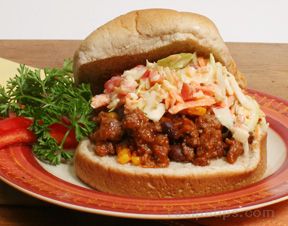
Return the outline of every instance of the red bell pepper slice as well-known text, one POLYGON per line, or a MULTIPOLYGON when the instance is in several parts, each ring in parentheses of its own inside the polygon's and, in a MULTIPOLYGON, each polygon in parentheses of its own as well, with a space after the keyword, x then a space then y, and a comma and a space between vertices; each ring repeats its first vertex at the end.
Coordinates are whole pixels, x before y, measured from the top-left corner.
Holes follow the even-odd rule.
POLYGON ((114 87, 119 87, 121 83, 122 79, 120 76, 114 76, 108 80, 104 85, 105 92, 110 93, 116 88, 114 87))
MULTIPOLYGON (((36 140, 35 135, 27 129, 33 124, 33 120, 23 117, 11 117, 1 120, 0 121, 0 148, 4 147, 11 144, 23 143, 27 143, 31 144, 36 140)), ((65 135, 68 130, 68 128, 63 125, 57 123, 50 126, 50 135, 56 140, 59 145, 62 141, 65 135)), ((75 131, 71 130, 67 137, 63 146, 63 148, 69 149, 76 148, 78 144, 78 142, 75 137, 75 131)), ((68 126, 71 124, 69 119, 63 117, 62 121, 68 126)))
POLYGON ((149 78, 151 73, 151 71, 147 69, 141 77, 142 78, 149 78))
POLYGON ((0 133, 0 149, 2 149, 4 147, 11 145, 23 143, 21 144, 33 144, 36 140, 36 138, 34 134, 30 131, 25 128, 16 128, 18 129, 14 129, 3 132, 0 133))
MULTIPOLYGON (((55 123, 57 124, 54 124, 49 127, 50 129, 50 135, 56 140, 58 144, 62 144, 61 143, 65 135, 68 130, 68 128, 63 125, 59 124, 55 123)), ((75 131, 73 130, 71 130, 68 135, 63 146, 66 149, 76 148, 78 144, 78 142, 75 137, 75 131)))
POLYGON ((193 92, 191 88, 187 83, 183 83, 182 89, 181 92, 182 97, 184 101, 190 100, 193 94, 193 92))
POLYGON ((0 121, 0 133, 7 131, 16 129, 21 128, 26 128, 26 129, 30 127, 33 123, 34 122, 30 119, 23 117, 13 117, 9 118, 6 118, 0 121))

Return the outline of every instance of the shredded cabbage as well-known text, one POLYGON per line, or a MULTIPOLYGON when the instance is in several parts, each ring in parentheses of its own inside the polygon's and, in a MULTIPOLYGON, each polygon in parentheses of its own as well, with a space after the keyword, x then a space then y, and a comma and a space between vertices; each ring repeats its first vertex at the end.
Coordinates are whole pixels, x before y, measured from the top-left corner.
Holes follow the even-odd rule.
POLYGON ((249 137, 249 132, 245 129, 239 127, 236 127, 232 128, 233 137, 236 138, 234 139, 244 144, 248 139, 249 137))
POLYGON ((251 103, 252 102, 254 106, 253 109, 251 109, 249 116, 248 124, 247 122, 246 124, 247 126, 249 131, 252 132, 255 128, 258 122, 260 115, 260 109, 258 104, 255 100, 251 99, 251 103))
POLYGON ((235 79, 235 77, 229 73, 229 75, 228 79, 237 97, 237 98, 243 106, 249 109, 253 109, 254 105, 243 93, 235 79))
POLYGON ((196 53, 183 53, 169 56, 154 63, 146 62, 146 66, 141 65, 126 71, 121 76, 120 83, 112 81, 109 85, 111 91, 104 91, 106 99, 100 94, 92 100, 102 100, 101 104, 99 101, 93 106, 106 106, 111 112, 119 106, 124 104, 132 109, 138 108, 145 113, 148 118, 154 121, 159 121, 166 111, 175 114, 183 110, 197 106, 205 107, 211 106, 216 117, 222 125, 228 128, 232 133, 234 138, 238 141, 242 143, 246 154, 249 149, 248 139, 249 137, 249 132, 254 132, 261 116, 262 120, 260 126, 267 129, 267 125, 264 116, 257 103, 254 99, 244 94, 234 77, 221 63, 215 61, 213 54, 210 54, 209 61, 197 58, 196 53))
POLYGON ((234 120, 232 115, 229 109, 227 108, 229 107, 225 107, 221 108, 213 108, 213 111, 216 117, 220 122, 223 125, 230 130, 232 129, 234 124, 234 120))
POLYGON ((217 82, 220 88, 222 97, 223 97, 223 100, 226 95, 225 81, 224 78, 222 71, 222 65, 219 63, 216 64, 217 68, 217 72, 216 74, 217 82))
POLYGON ((165 111, 165 105, 162 103, 161 103, 156 106, 157 107, 151 108, 147 106, 143 109, 143 111, 149 119, 153 120, 154 121, 159 121, 165 113, 166 109, 165 111))

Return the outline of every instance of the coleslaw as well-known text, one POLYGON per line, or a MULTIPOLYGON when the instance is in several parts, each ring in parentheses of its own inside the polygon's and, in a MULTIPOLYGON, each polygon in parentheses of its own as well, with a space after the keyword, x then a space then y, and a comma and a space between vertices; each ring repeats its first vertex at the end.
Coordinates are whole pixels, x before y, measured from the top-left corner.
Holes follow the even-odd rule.
POLYGON ((145 66, 139 65, 129 70, 127 70, 121 75, 113 77, 105 83, 103 93, 93 97, 91 105, 94 109, 105 106, 111 111, 123 105, 130 109, 134 109, 139 108, 150 120, 159 121, 165 113, 176 114, 186 110, 191 110, 199 108, 205 109, 211 108, 219 122, 231 131, 235 140, 240 141, 243 145, 245 155, 249 150, 248 139, 250 134, 254 132, 258 123, 263 127, 267 127, 264 113, 260 109, 258 103, 252 98, 247 95, 239 86, 233 75, 220 62, 216 62, 212 53, 209 58, 197 57, 196 53, 181 53, 172 55, 153 63, 147 61, 145 66))

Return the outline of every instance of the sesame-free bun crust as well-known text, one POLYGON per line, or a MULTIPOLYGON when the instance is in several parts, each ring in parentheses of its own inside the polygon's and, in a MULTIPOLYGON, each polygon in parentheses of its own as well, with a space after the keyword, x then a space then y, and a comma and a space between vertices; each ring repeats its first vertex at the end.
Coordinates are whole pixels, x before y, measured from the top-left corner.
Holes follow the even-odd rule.
POLYGON ((249 154, 240 156, 234 164, 230 164, 222 159, 212 160, 209 166, 202 167, 193 165, 190 163, 183 163, 171 162, 167 168, 144 168, 130 164, 121 165, 116 160, 116 156, 109 156, 99 157, 93 151, 92 144, 87 140, 82 141, 79 145, 76 151, 74 164, 77 176, 85 183, 100 191, 124 196, 150 198, 192 197, 196 196, 207 195, 234 190, 253 183, 261 179, 266 169, 266 142, 267 134, 263 133, 259 139, 254 142, 253 150, 249 151, 249 154))
POLYGON ((148 9, 133 11, 118 17, 100 27, 90 34, 81 44, 74 56, 74 73, 76 81, 91 83, 96 93, 102 91, 104 82, 110 78, 113 74, 121 73, 126 70, 140 64, 145 64, 146 60, 153 62, 169 55, 184 52, 192 52, 196 51, 199 55, 208 56, 211 52, 217 61, 221 62, 236 78, 241 87, 245 87, 245 79, 239 71, 228 49, 213 22, 206 17, 194 13, 186 12, 181 12, 165 9, 148 9))

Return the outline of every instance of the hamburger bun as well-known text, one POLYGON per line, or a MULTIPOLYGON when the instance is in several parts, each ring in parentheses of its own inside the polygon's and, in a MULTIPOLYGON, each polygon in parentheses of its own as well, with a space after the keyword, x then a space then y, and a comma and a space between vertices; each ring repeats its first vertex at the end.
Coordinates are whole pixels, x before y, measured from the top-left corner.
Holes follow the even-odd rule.
MULTIPOLYGON (((212 52, 216 61, 221 63, 234 76, 240 87, 246 88, 246 80, 240 72, 213 22, 207 18, 198 14, 162 9, 148 9, 131 12, 118 17, 92 32, 81 44, 74 57, 74 73, 76 81, 90 83, 96 94, 102 92, 104 83, 113 75, 121 73, 138 65, 156 61, 172 54, 197 52, 201 56, 208 57, 212 52)), ((124 165, 118 163, 115 156, 98 157, 93 150, 93 144, 88 140, 82 141, 77 148, 75 156, 75 168, 77 176, 85 183, 100 191, 126 196, 154 198, 186 197, 207 195, 234 190, 258 181, 263 175, 266 169, 266 142, 267 134, 265 129, 258 124, 258 136, 254 140, 249 152, 240 156, 234 164, 230 164, 223 158, 211 160, 210 165, 202 167, 187 163, 171 162, 167 168, 145 168, 133 165, 129 163, 124 165)))
POLYGON ((235 77, 239 84, 242 88, 246 86, 246 82, 245 78, 238 69, 228 49, 213 22, 206 17, 194 13, 186 12, 178 12, 173 10, 163 9, 148 9, 144 10, 133 11, 118 17, 100 27, 90 34, 80 45, 74 56, 74 73, 76 81, 90 83, 97 94, 103 90, 103 84, 114 74, 120 73, 137 65, 141 64, 145 64, 146 60, 152 62, 170 55, 183 52, 196 52, 208 57, 211 52, 217 61, 221 62, 235 77))

